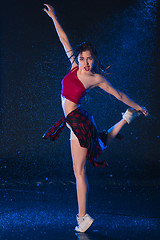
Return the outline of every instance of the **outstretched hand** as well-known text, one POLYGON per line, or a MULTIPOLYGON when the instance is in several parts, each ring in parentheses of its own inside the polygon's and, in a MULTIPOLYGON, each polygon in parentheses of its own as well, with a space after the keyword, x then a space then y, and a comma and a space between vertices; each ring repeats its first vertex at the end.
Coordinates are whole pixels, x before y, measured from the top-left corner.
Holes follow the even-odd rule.
POLYGON ((146 116, 149 114, 146 108, 144 107, 140 107, 139 111, 146 116))
POLYGON ((48 15, 48 16, 52 18, 52 17, 56 16, 55 13, 54 9, 51 5, 47 4, 44 4, 45 8, 43 9, 48 15))

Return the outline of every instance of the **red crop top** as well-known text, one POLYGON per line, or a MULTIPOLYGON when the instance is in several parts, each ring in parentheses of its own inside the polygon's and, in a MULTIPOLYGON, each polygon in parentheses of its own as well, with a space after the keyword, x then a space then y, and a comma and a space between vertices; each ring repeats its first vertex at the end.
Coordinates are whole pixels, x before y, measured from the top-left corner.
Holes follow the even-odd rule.
POLYGON ((62 96, 63 96, 69 100, 77 104, 81 102, 80 101, 85 94, 86 94, 86 90, 82 82, 78 79, 77 74, 78 66, 74 68, 63 78, 62 83, 62 96))

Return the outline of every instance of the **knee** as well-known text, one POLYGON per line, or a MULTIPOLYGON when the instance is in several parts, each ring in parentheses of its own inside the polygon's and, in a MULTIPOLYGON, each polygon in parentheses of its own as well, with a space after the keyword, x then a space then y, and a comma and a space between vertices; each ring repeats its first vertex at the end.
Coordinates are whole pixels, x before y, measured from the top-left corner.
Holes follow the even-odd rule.
POLYGON ((85 169, 85 167, 81 167, 73 166, 74 174, 76 178, 84 177, 86 172, 85 169))

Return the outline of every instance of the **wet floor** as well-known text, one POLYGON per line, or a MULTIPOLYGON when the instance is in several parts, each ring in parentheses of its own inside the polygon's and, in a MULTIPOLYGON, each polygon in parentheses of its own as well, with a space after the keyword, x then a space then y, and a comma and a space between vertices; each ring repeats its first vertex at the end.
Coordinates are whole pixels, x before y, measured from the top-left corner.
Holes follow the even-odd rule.
POLYGON ((90 186, 89 197, 89 203, 88 212, 95 220, 90 229, 85 233, 79 234, 74 232, 74 228, 76 224, 76 218, 77 208, 75 186, 75 181, 63 181, 57 178, 57 179, 48 180, 47 183, 37 182, 19 183, 10 181, 1 185, 0 194, 0 239, 6 240, 15 239, 34 239, 38 240, 45 239, 49 240, 53 239, 62 240, 66 239, 69 240, 75 239, 80 240, 93 240, 97 239, 116 240, 130 240, 134 239, 155 240, 160 238, 160 212, 159 207, 160 191, 158 187, 136 187, 108 186, 105 184, 95 184, 90 186))

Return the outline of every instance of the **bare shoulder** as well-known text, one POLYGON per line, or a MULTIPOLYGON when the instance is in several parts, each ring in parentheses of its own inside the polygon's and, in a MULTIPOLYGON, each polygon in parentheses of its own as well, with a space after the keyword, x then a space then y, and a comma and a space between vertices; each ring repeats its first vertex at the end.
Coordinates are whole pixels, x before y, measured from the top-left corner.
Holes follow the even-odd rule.
POLYGON ((100 74, 96 73, 94 74, 95 82, 97 85, 104 83, 106 80, 107 79, 100 74))
POLYGON ((88 88, 92 89, 96 87, 99 87, 101 83, 106 79, 104 78, 99 74, 95 73, 91 73, 88 75, 87 82, 88 88))

